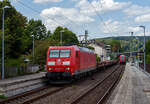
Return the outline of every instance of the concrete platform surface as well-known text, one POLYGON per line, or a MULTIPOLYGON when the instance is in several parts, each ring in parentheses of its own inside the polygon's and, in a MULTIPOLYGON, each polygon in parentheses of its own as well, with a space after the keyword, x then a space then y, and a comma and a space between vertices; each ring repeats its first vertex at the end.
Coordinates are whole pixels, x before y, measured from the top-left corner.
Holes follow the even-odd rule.
POLYGON ((34 74, 21 76, 13 78, 6 79, 4 80, 0 80, 0 95, 11 96, 22 93, 28 91, 32 90, 33 89, 38 88, 45 85, 45 81, 46 81, 44 78, 46 72, 42 72, 40 73, 34 74))
POLYGON ((42 72, 38 73, 29 75, 20 76, 12 78, 4 79, 5 80, 0 80, 0 86, 7 85, 12 85, 13 83, 24 82, 30 80, 32 80, 44 77, 46 72, 42 72))
POLYGON ((112 93, 107 102, 105 103, 108 104, 150 104, 150 77, 146 74, 137 68, 138 67, 132 66, 128 63, 126 65, 126 68, 123 76, 119 83, 115 89, 112 93))

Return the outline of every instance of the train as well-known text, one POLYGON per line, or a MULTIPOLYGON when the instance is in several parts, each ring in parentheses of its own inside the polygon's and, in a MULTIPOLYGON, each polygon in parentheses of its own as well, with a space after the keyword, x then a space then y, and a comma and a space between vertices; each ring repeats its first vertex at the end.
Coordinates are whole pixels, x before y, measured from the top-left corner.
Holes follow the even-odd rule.
POLYGON ((98 69, 98 66, 100 69, 100 67, 104 68, 105 66, 108 67, 116 63, 115 61, 107 62, 97 63, 96 59, 96 55, 93 51, 89 49, 84 47, 80 47, 76 45, 72 45, 74 46, 52 46, 48 48, 47 55, 47 60, 46 65, 47 69, 46 78, 48 79, 49 83, 60 83, 58 82, 64 83, 62 82, 67 83, 67 82, 71 83, 72 81, 80 79, 80 78, 89 74, 90 74, 98 69))
POLYGON ((122 64, 126 64, 127 58, 125 55, 120 55, 119 59, 119 63, 122 64))

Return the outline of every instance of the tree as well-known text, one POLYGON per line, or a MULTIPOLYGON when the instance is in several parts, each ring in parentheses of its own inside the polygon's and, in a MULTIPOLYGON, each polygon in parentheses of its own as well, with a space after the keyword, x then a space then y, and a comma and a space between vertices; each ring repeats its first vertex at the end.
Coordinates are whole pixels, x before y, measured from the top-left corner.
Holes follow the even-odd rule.
POLYGON ((29 51, 32 47, 32 36, 34 36, 34 40, 44 40, 49 37, 50 37, 51 33, 49 29, 47 32, 45 25, 41 23, 43 22, 40 20, 36 20, 32 19, 30 20, 29 21, 24 31, 25 33, 23 40, 22 40, 24 44, 23 46, 25 47, 23 47, 25 50, 25 52, 29 52, 29 51))
POLYGON ((25 32, 29 34, 26 34, 29 36, 34 35, 34 36, 36 40, 43 40, 50 36, 51 33, 49 29, 48 33, 44 24, 43 25, 41 20, 36 20, 32 19, 30 20, 29 21, 27 25, 26 30, 25 32))
POLYGON ((121 47, 120 41, 116 40, 112 40, 110 44, 112 46, 112 50, 113 52, 117 52, 120 51, 121 47))
POLYGON ((60 42, 60 34, 62 33, 60 33, 63 29, 64 31, 62 34, 62 40, 63 44, 71 44, 69 43, 78 44, 79 43, 77 38, 76 35, 77 34, 75 34, 71 31, 66 28, 64 28, 60 26, 58 26, 55 30, 53 34, 52 33, 52 37, 55 41, 56 40, 60 42))
MULTIPOLYGON (((44 41, 42 40, 36 40, 35 43, 35 51, 34 64, 38 64, 39 65, 43 68, 44 65, 46 65, 46 59, 47 51, 49 46, 55 46, 59 45, 58 41, 54 40, 50 38, 46 39, 44 41)), ((31 61, 32 60, 32 53, 28 55, 28 57, 31 61)))
POLYGON ((146 63, 149 64, 150 64, 150 49, 149 44, 150 46, 150 41, 149 39, 146 43, 146 63))
MULTIPOLYGON (((26 25, 27 21, 26 17, 25 17, 20 13, 12 6, 8 0, 3 0, 5 1, 0 2, 0 17, 1 19, 2 17, 2 8, 7 5, 8 6, 12 9, 5 9, 5 53, 8 59, 9 58, 15 58, 19 57, 23 50, 22 47, 22 38, 24 35, 24 28, 26 25)), ((2 20, 0 19, 0 29, 3 27, 1 27, 2 25, 2 20)))

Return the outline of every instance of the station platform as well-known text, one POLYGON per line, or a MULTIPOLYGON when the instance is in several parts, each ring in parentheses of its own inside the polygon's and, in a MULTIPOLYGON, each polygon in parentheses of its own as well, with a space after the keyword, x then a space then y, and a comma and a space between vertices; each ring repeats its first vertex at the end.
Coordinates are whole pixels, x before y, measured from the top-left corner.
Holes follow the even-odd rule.
POLYGON ((114 90, 107 101, 106 104, 150 104, 150 76, 140 69, 138 67, 130 65, 130 63, 127 63, 126 66, 124 73, 122 77, 122 78, 119 83, 114 90))
POLYGON ((0 95, 3 95, 8 97, 18 94, 28 91, 29 91, 36 88, 43 86, 45 81, 44 79, 45 75, 46 72, 41 72, 39 73, 28 75, 21 76, 13 78, 12 78, 1 80, 0 81, 0 95))

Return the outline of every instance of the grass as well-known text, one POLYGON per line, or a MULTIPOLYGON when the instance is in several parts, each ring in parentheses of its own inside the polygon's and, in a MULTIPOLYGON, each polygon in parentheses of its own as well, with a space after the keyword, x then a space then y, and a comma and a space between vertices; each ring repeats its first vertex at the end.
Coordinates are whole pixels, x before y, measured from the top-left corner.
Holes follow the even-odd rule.
POLYGON ((0 94, 0 99, 7 99, 9 97, 6 97, 6 96, 2 94, 1 96, 0 94))
POLYGON ((76 85, 72 85, 72 88, 75 89, 78 87, 76 85))

